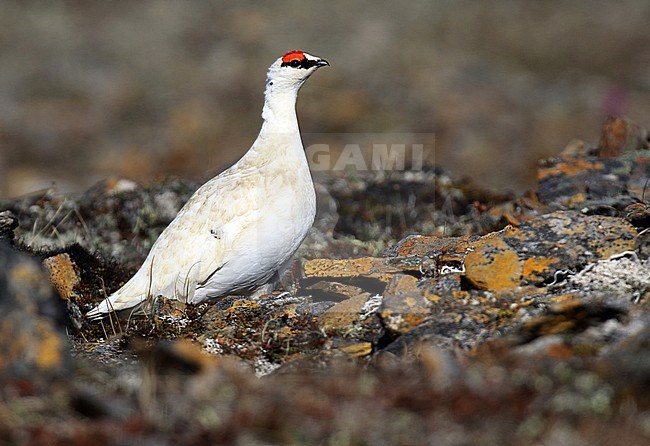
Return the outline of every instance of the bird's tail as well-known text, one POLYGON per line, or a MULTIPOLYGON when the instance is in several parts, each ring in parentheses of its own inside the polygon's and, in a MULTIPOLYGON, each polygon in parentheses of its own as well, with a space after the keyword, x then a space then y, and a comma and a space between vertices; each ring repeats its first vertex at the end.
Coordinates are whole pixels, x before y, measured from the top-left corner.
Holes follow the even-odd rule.
POLYGON ((124 289, 120 289, 115 293, 101 302, 94 308, 87 313, 86 312, 85 318, 89 320, 98 320, 104 318, 110 313, 130 309, 137 310, 147 299, 146 295, 137 296, 131 295, 125 295, 123 292, 124 289))

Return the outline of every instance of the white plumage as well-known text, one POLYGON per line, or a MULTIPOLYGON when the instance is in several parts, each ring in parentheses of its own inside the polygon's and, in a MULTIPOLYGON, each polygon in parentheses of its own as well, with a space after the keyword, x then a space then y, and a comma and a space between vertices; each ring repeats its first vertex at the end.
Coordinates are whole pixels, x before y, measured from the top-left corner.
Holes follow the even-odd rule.
POLYGON ((148 299, 160 296, 195 303, 233 293, 253 292, 257 294, 271 291, 313 224, 316 208, 314 187, 300 136, 295 108, 298 90, 307 78, 321 66, 330 65, 324 60, 301 51, 291 51, 271 64, 267 77, 262 129, 249 151, 234 165, 206 183, 195 192, 158 239, 138 272, 120 289, 88 313, 87 318, 101 318, 110 312, 138 307, 148 299))

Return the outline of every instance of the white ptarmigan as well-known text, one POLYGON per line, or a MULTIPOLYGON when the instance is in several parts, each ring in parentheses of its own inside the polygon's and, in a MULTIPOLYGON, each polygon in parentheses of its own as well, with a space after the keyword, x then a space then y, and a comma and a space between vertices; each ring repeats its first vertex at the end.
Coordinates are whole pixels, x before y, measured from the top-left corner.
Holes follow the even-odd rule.
POLYGON ((295 108, 298 91, 307 78, 319 68, 330 64, 325 60, 297 50, 285 54, 272 64, 267 75, 262 128, 256 140, 246 154, 232 166, 200 187, 191 197, 156 241, 140 269, 124 286, 86 314, 89 319, 98 319, 113 311, 136 308, 158 296, 196 303, 234 293, 253 293, 257 295, 271 291, 290 262, 314 221, 316 209, 314 186, 302 143, 295 108))

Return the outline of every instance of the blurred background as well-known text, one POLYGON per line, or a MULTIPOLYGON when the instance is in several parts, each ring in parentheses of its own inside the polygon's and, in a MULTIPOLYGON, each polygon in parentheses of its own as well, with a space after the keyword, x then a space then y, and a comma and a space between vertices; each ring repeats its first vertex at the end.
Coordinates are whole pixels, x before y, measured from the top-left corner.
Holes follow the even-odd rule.
POLYGON ((597 143, 601 121, 606 114, 625 114, 647 128, 650 124, 650 3, 645 0, 507 1, 328 1, 225 2, 200 0, 80 1, 0 1, 0 197, 6 198, 53 186, 62 191, 82 191, 107 176, 126 177, 145 184, 171 174, 203 181, 244 154, 260 130, 265 70, 279 56, 291 49, 303 49, 329 60, 333 67, 319 71, 304 87, 298 105, 302 131, 307 134, 374 133, 435 133, 435 152, 428 154, 430 160, 447 168, 456 176, 469 176, 481 185, 500 190, 519 190, 534 185, 534 167, 539 158, 556 154, 574 137, 597 143))

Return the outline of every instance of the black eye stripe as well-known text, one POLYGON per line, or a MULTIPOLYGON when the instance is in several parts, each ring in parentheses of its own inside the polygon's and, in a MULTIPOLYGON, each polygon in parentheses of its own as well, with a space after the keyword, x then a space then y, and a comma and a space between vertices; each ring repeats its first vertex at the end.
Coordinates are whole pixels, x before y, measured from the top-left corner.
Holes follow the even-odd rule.
POLYGON ((308 69, 317 65, 318 61, 316 60, 312 60, 305 58, 299 60, 297 59, 287 62, 283 62, 280 67, 286 67, 286 66, 294 68, 308 69))

